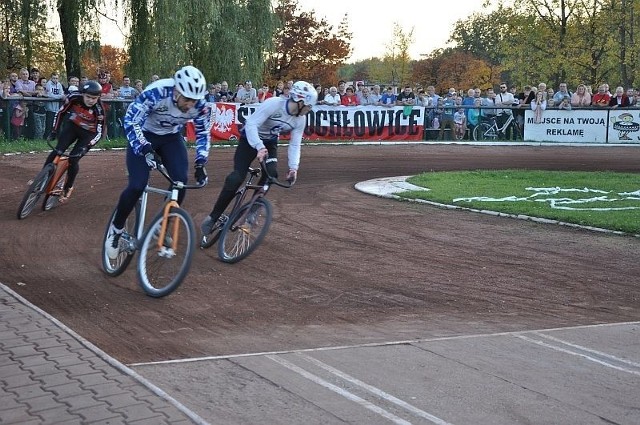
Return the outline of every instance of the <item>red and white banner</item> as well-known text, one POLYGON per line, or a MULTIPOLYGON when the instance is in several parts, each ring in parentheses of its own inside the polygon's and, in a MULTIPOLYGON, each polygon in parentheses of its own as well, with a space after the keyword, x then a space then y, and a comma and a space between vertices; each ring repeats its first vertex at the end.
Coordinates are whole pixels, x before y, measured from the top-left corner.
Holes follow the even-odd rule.
MULTIPOLYGON (((364 141, 377 140, 423 140, 423 130, 425 119, 425 107, 397 107, 361 106, 353 107, 317 105, 307 116, 307 125, 304 138, 310 140, 360 140, 364 141)), ((215 120, 212 127, 211 133, 213 141, 227 141, 238 140, 240 136, 240 130, 247 118, 259 108, 261 104, 243 105, 232 103, 216 103, 215 120)), ((187 123, 187 139, 192 142, 195 138, 192 123, 187 123)), ((282 139, 287 139, 289 135, 284 135, 282 139)))

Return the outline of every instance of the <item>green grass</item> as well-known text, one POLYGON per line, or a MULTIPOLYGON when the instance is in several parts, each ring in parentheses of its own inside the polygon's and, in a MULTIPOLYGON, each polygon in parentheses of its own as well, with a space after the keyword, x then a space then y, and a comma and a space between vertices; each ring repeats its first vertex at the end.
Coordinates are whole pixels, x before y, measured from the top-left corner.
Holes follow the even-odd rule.
POLYGON ((518 214, 613 230, 633 234, 640 234, 640 174, 608 172, 574 172, 507 170, 479 170, 458 172, 431 172, 412 177, 407 182, 430 189, 398 193, 403 198, 422 199, 450 205, 482 210, 488 210, 511 214, 518 214), (560 188, 556 191, 542 191, 541 188, 560 188))
MULTIPOLYGON (((34 152, 46 152, 51 150, 46 141, 39 139, 26 139, 12 140, 0 139, 0 154, 34 152)), ((122 138, 123 139, 111 139, 107 141, 103 141, 98 144, 96 148, 105 149, 121 148, 126 146, 126 139, 122 138)))

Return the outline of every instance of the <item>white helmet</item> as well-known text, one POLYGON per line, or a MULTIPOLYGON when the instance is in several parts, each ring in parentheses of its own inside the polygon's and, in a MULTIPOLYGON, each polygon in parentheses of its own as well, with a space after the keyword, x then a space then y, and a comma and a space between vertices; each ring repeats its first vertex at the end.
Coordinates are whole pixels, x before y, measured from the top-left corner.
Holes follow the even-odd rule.
POLYGON ((183 67, 174 74, 175 88, 185 97, 198 100, 204 98, 207 92, 206 85, 206 81, 204 75, 196 68, 190 65, 183 67))
POLYGON ((290 99, 292 99, 297 102, 303 100, 304 105, 313 106, 316 104, 318 96, 316 89, 312 85, 307 82, 303 81, 298 81, 293 84, 289 94, 290 99))

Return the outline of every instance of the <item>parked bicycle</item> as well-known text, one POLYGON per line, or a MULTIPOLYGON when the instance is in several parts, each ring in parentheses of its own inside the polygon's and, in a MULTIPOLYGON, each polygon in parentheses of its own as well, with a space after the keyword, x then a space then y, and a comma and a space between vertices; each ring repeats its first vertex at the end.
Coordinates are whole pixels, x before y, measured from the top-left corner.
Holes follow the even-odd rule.
POLYGON ((520 126, 517 122, 513 114, 506 114, 508 115, 507 119, 502 126, 498 126, 496 117, 491 117, 488 122, 484 121, 479 123, 473 130, 473 137, 475 141, 498 140, 503 140, 507 139, 507 135, 511 135, 513 140, 522 140, 523 136, 522 130, 520 126))
POLYGON ((147 295, 154 297, 163 297, 177 289, 189 271, 196 246, 197 235, 192 218, 177 202, 179 190, 203 188, 207 183, 189 185, 173 180, 169 175, 164 165, 160 164, 157 169, 171 185, 168 190, 147 185, 136 206, 133 214, 128 217, 119 244, 119 251, 116 259, 110 259, 104 247, 111 226, 115 216, 116 210, 111 214, 103 239, 102 263, 105 273, 110 276, 118 276, 126 270, 136 251, 140 251, 137 267, 138 282, 147 295), (145 226, 149 192, 164 195, 166 199, 161 211, 145 226))
POLYGON ((261 162, 261 168, 249 168, 249 173, 245 184, 238 189, 233 200, 230 204, 230 208, 219 218, 211 234, 202 236, 200 248, 209 248, 218 241, 218 256, 224 263, 236 263, 250 255, 262 242, 267 234, 272 221, 273 208, 266 196, 272 184, 289 189, 293 184, 290 182, 284 183, 268 174, 265 163, 261 162), (261 173, 265 173, 266 179, 264 184, 259 184, 261 173))
MULTIPOLYGON (((42 210, 47 211, 59 205, 60 199, 64 194, 64 187, 67 177, 70 158, 80 158, 86 154, 87 150, 84 150, 76 154, 67 154, 63 151, 57 151, 53 162, 46 164, 30 183, 28 188, 23 197, 18 209, 17 214, 17 219, 24 219, 32 212, 42 195, 44 195, 42 210)), ((53 149, 56 148, 48 141, 49 146, 53 149)))

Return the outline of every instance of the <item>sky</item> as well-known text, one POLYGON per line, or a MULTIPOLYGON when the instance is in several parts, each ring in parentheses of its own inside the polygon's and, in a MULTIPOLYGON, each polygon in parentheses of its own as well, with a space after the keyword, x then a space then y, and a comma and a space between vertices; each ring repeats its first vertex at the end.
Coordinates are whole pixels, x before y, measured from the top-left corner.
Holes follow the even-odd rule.
MULTIPOLYGON (((346 61, 351 63, 373 57, 382 57, 393 37, 394 22, 398 23, 407 35, 413 28, 414 42, 410 47, 409 52, 411 59, 420 59, 422 55, 429 54, 436 49, 445 47, 454 24, 457 20, 464 19, 473 13, 483 11, 482 0, 455 0, 451 8, 436 4, 441 0, 417 0, 405 1, 395 7, 374 7, 375 2, 364 0, 298 0, 300 11, 315 11, 315 16, 320 19, 324 18, 333 26, 335 31, 346 13, 349 19, 349 29, 353 36, 351 42, 353 53, 346 61)), ((102 20, 102 43, 117 46, 123 46, 123 35, 112 25, 102 20)))
POLYGON ((408 51, 412 59, 420 59, 422 54, 430 54, 433 50, 445 47, 455 22, 469 16, 473 13, 483 11, 482 0, 454 0, 450 7, 438 4, 440 0, 422 0, 404 1, 399 4, 393 2, 383 3, 384 7, 375 7, 373 2, 362 0, 298 0, 300 10, 307 11, 314 10, 317 18, 324 18, 336 29, 346 12, 349 19, 349 29, 353 36, 351 42, 354 53, 346 62, 354 62, 375 57, 382 57, 393 37, 394 22, 398 23, 407 35, 413 28, 414 42, 408 51))

